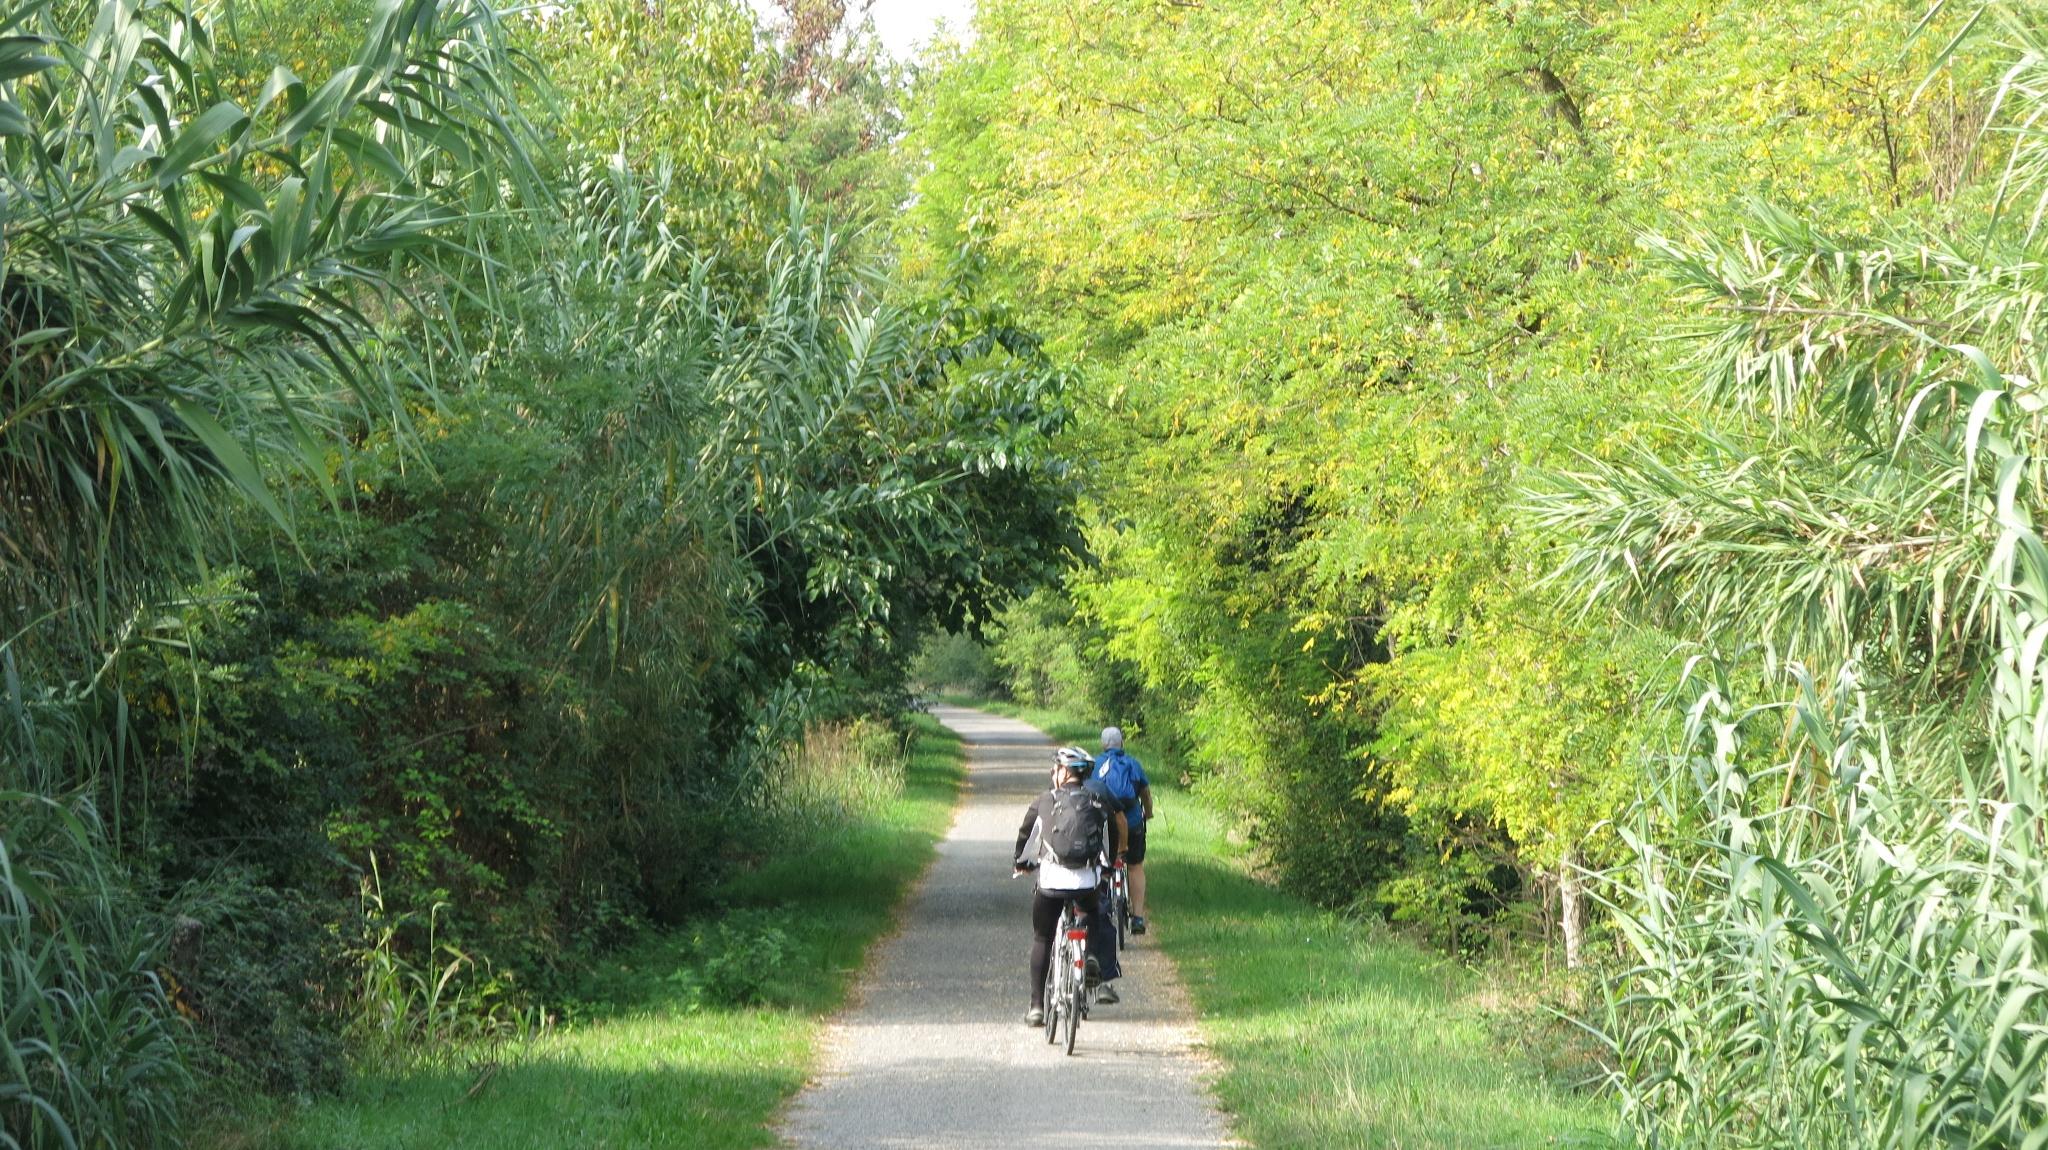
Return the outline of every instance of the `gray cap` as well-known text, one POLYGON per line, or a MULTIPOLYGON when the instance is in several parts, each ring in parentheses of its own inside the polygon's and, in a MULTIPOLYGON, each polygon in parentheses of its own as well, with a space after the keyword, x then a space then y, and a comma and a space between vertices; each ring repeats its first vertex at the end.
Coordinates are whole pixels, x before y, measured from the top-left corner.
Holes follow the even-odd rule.
POLYGON ((1113 726, 1104 728, 1101 734, 1101 742, 1105 749, 1121 749, 1124 745, 1124 735, 1120 728, 1113 726))

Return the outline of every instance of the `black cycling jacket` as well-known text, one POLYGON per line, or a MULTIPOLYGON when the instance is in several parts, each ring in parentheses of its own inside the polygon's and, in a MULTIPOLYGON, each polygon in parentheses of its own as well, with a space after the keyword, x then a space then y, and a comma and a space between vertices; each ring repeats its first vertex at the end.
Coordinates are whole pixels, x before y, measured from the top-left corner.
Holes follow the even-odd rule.
MULTIPOLYGON (((1026 846, 1031 842, 1034 830, 1050 813, 1054 790, 1048 790, 1039 796, 1027 809, 1019 829, 1013 856, 1016 865, 1028 868, 1037 866, 1036 852, 1029 858, 1025 857, 1026 846)), ((1096 792, 1089 791, 1093 800, 1092 808, 1102 823, 1102 840, 1111 851, 1116 847, 1112 810, 1096 792)))

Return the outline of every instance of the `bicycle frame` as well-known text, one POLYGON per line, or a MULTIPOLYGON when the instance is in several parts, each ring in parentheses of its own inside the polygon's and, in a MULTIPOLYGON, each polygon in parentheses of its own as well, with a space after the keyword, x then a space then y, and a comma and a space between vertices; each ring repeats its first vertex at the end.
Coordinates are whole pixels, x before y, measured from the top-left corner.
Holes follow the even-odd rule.
POLYGON ((1061 1025, 1065 1026, 1064 1035, 1067 1055, 1073 1054, 1079 1023, 1087 1016, 1090 997, 1086 980, 1087 930, 1078 924, 1071 899, 1062 910, 1055 935, 1058 950, 1048 972, 1046 1035, 1048 1043, 1059 1042, 1061 1025))
POLYGON ((1128 946, 1130 907, 1127 863, 1118 858, 1111 869, 1110 892, 1110 904, 1107 911, 1115 928, 1116 947, 1120 950, 1128 946))

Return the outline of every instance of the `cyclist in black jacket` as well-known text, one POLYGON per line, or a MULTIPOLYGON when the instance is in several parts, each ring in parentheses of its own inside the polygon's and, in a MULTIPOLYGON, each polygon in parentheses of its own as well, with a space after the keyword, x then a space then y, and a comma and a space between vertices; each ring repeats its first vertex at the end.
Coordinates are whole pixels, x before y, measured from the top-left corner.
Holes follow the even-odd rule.
MULTIPOLYGON (((1025 812, 1013 854, 1016 874, 1038 872, 1032 908, 1033 941, 1029 961, 1031 1004, 1024 1021, 1031 1026, 1044 1025, 1044 986, 1053 948, 1053 936, 1063 907, 1071 900, 1089 931, 1090 976, 1099 976, 1103 963, 1114 963, 1114 944, 1108 933, 1108 916, 1097 913, 1102 869, 1097 859, 1082 867, 1063 866, 1043 842, 1058 794, 1064 790, 1083 791, 1083 784, 1093 764, 1091 755, 1077 747, 1062 747, 1055 754, 1060 769, 1058 785, 1038 797, 1025 812)), ((1119 856, 1126 850, 1127 826, 1123 813, 1088 793, 1088 816, 1098 821, 1101 841, 1119 856)))

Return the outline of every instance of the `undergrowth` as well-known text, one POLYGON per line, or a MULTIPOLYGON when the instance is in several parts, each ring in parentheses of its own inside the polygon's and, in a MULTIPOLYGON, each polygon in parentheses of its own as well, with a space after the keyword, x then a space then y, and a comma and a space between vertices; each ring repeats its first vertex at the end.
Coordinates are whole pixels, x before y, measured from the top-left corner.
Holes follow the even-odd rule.
POLYGON ((394 1150, 424 1146, 497 1150, 670 1146, 683 1136, 692 1150, 735 1150, 773 1146, 770 1122, 807 1078, 822 1021, 841 1003, 870 943, 891 925, 898 900, 923 869, 948 824, 963 765, 960 741, 927 717, 914 717, 906 752, 893 752, 899 792, 862 818, 802 826, 763 845, 762 860, 720 884, 714 909, 680 928, 644 930, 626 946, 585 964, 562 1001, 550 1005, 557 1024, 520 1041, 459 1040, 432 1047, 432 1056, 363 1067, 340 1096, 301 1107, 282 1107, 214 1132, 205 1144, 290 1150, 394 1150))

